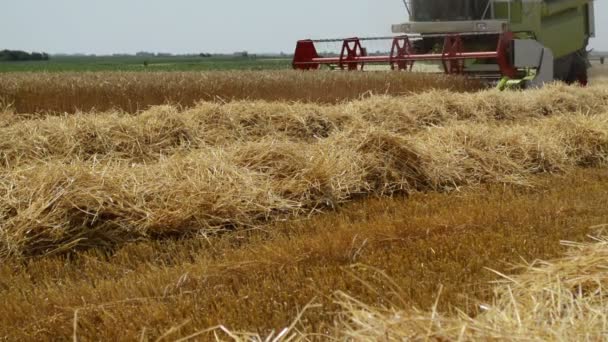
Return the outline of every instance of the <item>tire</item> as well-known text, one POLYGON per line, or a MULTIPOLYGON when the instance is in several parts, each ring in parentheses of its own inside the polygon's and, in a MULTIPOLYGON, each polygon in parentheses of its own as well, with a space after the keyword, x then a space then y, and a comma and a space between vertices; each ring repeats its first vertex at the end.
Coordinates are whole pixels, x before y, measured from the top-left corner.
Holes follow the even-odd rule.
POLYGON ((565 56, 555 59, 554 64, 554 79, 557 80, 568 83, 570 76, 574 58, 575 54, 570 54, 565 56))
POLYGON ((588 83, 588 67, 589 63, 586 55, 586 51, 579 51, 574 54, 568 75, 565 81, 568 84, 573 84, 577 83, 582 86, 586 86, 588 83))

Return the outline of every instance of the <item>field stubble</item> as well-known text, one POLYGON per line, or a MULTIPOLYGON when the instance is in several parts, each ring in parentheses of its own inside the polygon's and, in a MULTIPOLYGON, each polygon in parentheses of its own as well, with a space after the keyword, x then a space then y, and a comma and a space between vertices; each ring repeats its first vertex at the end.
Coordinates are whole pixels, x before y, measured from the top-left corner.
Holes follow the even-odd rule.
MULTIPOLYGON (((589 169, 556 176, 533 176, 535 188, 495 185, 468 188, 456 193, 417 193, 407 197, 375 198, 347 204, 335 211, 305 219, 280 222, 262 228, 240 231, 215 237, 157 241, 149 240, 126 245, 110 254, 97 249, 63 256, 30 259, 26 262, 3 262, 0 267, 0 335, 10 340, 53 340, 75 336, 80 340, 155 340, 166 333, 165 340, 175 340, 220 324, 234 331, 248 331, 267 336, 271 330, 279 331, 288 326, 308 303, 323 305, 308 309, 296 324, 298 331, 327 333, 338 336, 385 337, 384 327, 395 333, 386 335, 398 340, 421 319, 437 338, 459 334, 437 325, 456 322, 446 320, 459 309, 471 315, 480 313, 479 305, 493 306, 492 281, 498 278, 488 267, 504 273, 520 273, 512 268, 513 263, 558 257, 565 251, 559 240, 584 241, 594 226, 608 221, 608 174, 605 169, 589 169), (440 286, 443 286, 436 315, 423 313, 434 305, 440 286), (380 269, 399 286, 398 290, 373 268, 380 269), (357 299, 356 303, 333 293, 339 290, 357 299), (333 325, 341 313, 343 311, 344 325, 333 325), (372 328, 365 332, 366 323, 372 328)), ((574 274, 596 269, 581 264, 574 274)), ((417 329, 414 336, 425 337, 426 329, 417 329)), ((213 334, 202 334, 198 339, 213 339, 213 334)), ((522 311, 522 315, 539 311, 522 311)), ((592 282, 585 289, 594 289, 592 282)))
MULTIPOLYGON (((387 307, 369 306, 345 293, 340 293, 336 296, 345 313, 336 331, 339 339, 401 341, 405 339, 449 340, 469 341, 486 340, 509 341, 545 341, 604 340, 608 334, 608 309, 605 292, 608 287, 608 241, 605 230, 606 225, 595 227, 601 235, 583 243, 577 242, 561 242, 570 248, 564 257, 551 261, 535 261, 520 268, 524 273, 512 276, 500 275, 502 279, 494 288, 495 297, 492 303, 483 305, 483 312, 475 317, 461 312, 457 315, 444 315, 435 308, 431 313, 412 310, 394 301, 387 307)), ((395 291, 404 291, 396 287, 395 291)))

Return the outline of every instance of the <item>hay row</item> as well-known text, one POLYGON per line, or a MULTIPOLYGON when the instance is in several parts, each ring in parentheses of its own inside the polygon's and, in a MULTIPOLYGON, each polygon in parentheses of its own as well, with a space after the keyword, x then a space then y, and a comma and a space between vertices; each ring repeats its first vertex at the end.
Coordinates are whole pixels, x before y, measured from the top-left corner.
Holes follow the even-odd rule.
POLYGON ((592 243, 577 244, 569 243, 570 249, 566 256, 553 262, 536 262, 526 266, 522 274, 512 277, 505 277, 505 282, 495 288, 496 302, 484 306, 485 312, 473 319, 463 314, 458 317, 447 317, 436 312, 427 313, 391 308, 380 308, 369 306, 343 293, 337 295, 345 315, 336 329, 338 339, 400 341, 407 340, 475 341, 482 340, 509 341, 546 341, 605 340, 608 326, 608 309, 606 291, 608 285, 608 240, 605 236, 592 243))
POLYGON ((442 75, 409 73, 368 72, 364 73, 273 71, 256 72, 233 71, 217 72, 109 72, 87 73, 9 73, 0 75, 0 103, 10 104, 17 113, 62 112, 121 110, 132 113, 157 105, 169 104, 190 107, 201 101, 263 100, 270 101, 296 101, 334 103, 358 98, 369 93, 397 95, 426 91, 432 89, 448 89, 452 91, 471 91, 480 89, 480 84, 474 81, 442 75))
POLYGON ((119 161, 99 163, 94 160, 66 162, 60 160, 28 165, 4 171, 0 183, 0 256, 43 254, 79 247, 108 247, 135 239, 212 232, 218 229, 251 227, 272 219, 307 213, 321 208, 332 207, 361 194, 382 195, 420 190, 443 190, 465 185, 487 182, 526 184, 529 174, 565 170, 574 166, 604 166, 608 157, 608 114, 589 115, 573 114, 529 121, 521 124, 499 125, 488 123, 456 123, 440 127, 430 127, 406 137, 381 128, 360 128, 343 130, 313 143, 271 139, 189 151, 162 158, 154 163, 131 164, 119 161))
POLYGON ((0 159, 4 167, 12 167, 26 163, 57 159, 69 162, 80 160, 122 160, 128 162, 155 162, 164 157, 194 149, 225 146, 263 139, 285 140, 311 143, 339 132, 376 126, 388 132, 404 135, 413 134, 428 127, 439 126, 461 121, 483 123, 499 122, 510 123, 576 112, 592 115, 608 111, 608 87, 579 88, 556 85, 540 90, 523 92, 505 92, 489 91, 461 94, 440 90, 400 98, 380 96, 337 105, 304 104, 298 103, 238 102, 223 104, 204 102, 189 110, 180 111, 174 106, 155 107, 137 115, 112 112, 108 113, 85 113, 26 120, 8 113, 0 118, 0 159))

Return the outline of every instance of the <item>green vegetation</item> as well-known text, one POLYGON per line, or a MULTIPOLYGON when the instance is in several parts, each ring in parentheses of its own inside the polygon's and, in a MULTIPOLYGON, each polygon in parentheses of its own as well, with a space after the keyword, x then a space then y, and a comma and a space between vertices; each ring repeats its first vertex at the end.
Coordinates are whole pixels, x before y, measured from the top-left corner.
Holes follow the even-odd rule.
POLYGON ((29 53, 24 51, 14 50, 2 50, 0 53, 0 61, 5 62, 33 61, 49 61, 49 55, 45 53, 35 52, 29 53))
POLYGON ((46 61, 2 62, 0 57, 0 72, 57 72, 74 71, 78 72, 87 71, 196 71, 219 70, 267 70, 286 69, 290 67, 291 59, 287 58, 255 56, 215 56, 211 57, 191 56, 165 56, 161 57, 151 56, 54 56, 50 60, 46 61))

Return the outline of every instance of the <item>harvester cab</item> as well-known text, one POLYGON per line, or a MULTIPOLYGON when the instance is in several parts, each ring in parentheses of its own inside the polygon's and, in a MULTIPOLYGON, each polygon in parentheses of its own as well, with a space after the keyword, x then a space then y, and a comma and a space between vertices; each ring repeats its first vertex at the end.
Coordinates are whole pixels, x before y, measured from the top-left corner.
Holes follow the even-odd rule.
POLYGON ((412 71, 416 65, 438 64, 442 72, 482 79, 501 88, 514 87, 537 87, 557 79, 569 83, 587 84, 587 47, 589 39, 594 36, 594 0, 403 0, 410 21, 392 26, 394 36, 386 37, 319 40, 302 40, 298 42, 294 56, 293 69, 314 70, 326 65, 339 70, 363 70, 375 65, 383 65, 392 70, 412 71), (335 53, 320 55, 316 46, 323 43, 337 43, 342 46, 335 53), (367 43, 385 41, 386 51, 368 54, 367 43))

